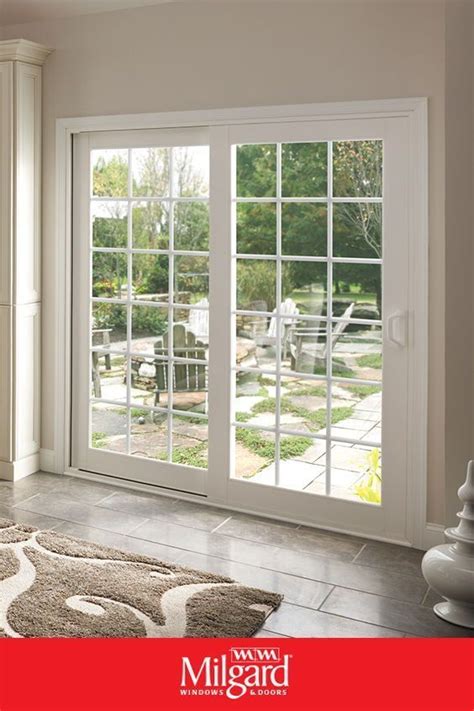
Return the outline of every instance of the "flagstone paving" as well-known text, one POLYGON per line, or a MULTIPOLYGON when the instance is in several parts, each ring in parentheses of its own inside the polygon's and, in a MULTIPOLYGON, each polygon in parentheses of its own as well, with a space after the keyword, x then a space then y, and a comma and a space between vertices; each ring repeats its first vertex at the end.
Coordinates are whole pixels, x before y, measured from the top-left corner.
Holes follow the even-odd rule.
MULTIPOLYGON (((363 397, 339 383, 332 383, 332 409, 349 408, 348 417, 337 421, 331 427, 331 495, 355 499, 354 484, 363 477, 367 467, 367 457, 373 445, 381 442, 381 391, 363 397), (354 441, 346 442, 337 439, 354 441)), ((280 386, 280 393, 286 404, 295 408, 295 412, 283 411, 280 416, 280 427, 295 433, 295 437, 281 435, 293 439, 317 435, 322 439, 316 439, 302 452, 280 462, 279 485, 286 488, 324 494, 326 489, 325 478, 327 444, 325 427, 318 430, 314 422, 309 421, 304 413, 325 409, 326 399, 318 390, 326 387, 325 383, 314 383, 296 375, 284 378, 280 386)), ((102 382, 102 397, 117 402, 117 406, 99 402, 94 407, 93 431, 98 433, 96 445, 117 452, 127 452, 126 429, 126 411, 123 407, 124 390, 123 373, 115 371, 106 372, 102 382)), ((167 456, 168 437, 166 416, 140 409, 140 405, 154 405, 154 392, 152 384, 149 390, 146 383, 132 388, 131 397, 137 408, 132 414, 131 449, 133 453, 152 458, 162 459, 167 456)), ((239 378, 235 403, 236 414, 247 418, 246 423, 258 428, 274 428, 276 419, 275 412, 271 410, 271 400, 275 398, 277 389, 272 376, 262 378, 257 374, 239 378), (265 400, 270 410, 253 414, 253 409, 265 400)), ((237 478, 250 478, 257 483, 272 484, 275 480, 275 464, 268 459, 268 447, 263 457, 254 446, 254 451, 239 440, 236 444, 237 478)), ((196 449, 202 457, 207 457, 208 423, 174 416, 172 438, 174 450, 196 449)), ((184 414, 207 413, 207 392, 184 392, 174 394, 173 407, 182 410, 184 414)), ((263 429, 257 429, 261 441, 274 442, 274 434, 263 429)), ((167 396, 165 392, 160 399, 160 407, 167 408, 167 396)), ((358 368, 357 376, 362 378, 361 370, 374 370, 358 368)))

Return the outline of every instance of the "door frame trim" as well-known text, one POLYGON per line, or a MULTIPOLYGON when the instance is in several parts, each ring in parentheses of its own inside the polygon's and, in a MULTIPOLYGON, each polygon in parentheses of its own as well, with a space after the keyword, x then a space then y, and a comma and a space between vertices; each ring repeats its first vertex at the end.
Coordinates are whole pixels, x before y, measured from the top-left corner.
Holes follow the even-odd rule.
POLYGON ((346 118, 372 118, 405 117, 409 119, 410 133, 410 164, 409 168, 410 216, 409 330, 408 378, 409 388, 408 431, 412 434, 408 444, 407 537, 409 544, 422 548, 426 526, 427 470, 428 328, 428 100, 424 98, 409 98, 346 102, 156 113, 64 118, 56 119, 56 173, 55 286, 56 290, 55 363, 56 382, 54 424, 54 459, 56 473, 75 472, 71 465, 71 348, 72 260, 72 140, 74 134, 92 131, 134 130, 236 124, 299 121, 311 121, 346 118))

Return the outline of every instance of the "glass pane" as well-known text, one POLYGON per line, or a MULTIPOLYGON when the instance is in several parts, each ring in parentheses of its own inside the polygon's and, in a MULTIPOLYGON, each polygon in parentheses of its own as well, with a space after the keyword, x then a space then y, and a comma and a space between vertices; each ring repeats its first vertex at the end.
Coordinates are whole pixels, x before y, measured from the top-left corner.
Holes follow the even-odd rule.
MULTIPOLYGON (((167 384, 167 373, 161 371, 167 368, 167 361, 162 361, 151 357, 132 355, 130 359, 131 375, 131 401, 136 404, 151 407, 160 407, 164 405, 166 408, 167 398, 166 390, 167 384), (157 397, 165 391, 165 397, 157 397)), ((158 351, 161 356, 167 352, 158 351)))
POLYGON ((237 146, 237 197, 276 197, 276 144, 260 144, 258 145, 243 145, 237 146))
POLYGON ((100 149, 91 151, 92 177, 92 192, 93 196, 102 197, 127 197, 128 193, 128 149, 100 149))
MULTIPOLYGON (((202 364, 173 362, 173 381, 172 408, 176 410, 181 410, 205 414, 207 413, 208 387, 208 369, 206 365, 202 364)), ((180 352, 175 350, 175 355, 179 356, 180 352)))
POLYGON ((234 478, 248 479, 260 483, 274 485, 275 481, 274 467, 275 457, 275 434, 267 431, 250 429, 243 427, 235 427, 235 467, 234 478))
POLYGON ((186 465, 203 469, 207 469, 208 465, 208 424, 207 419, 201 418, 196 418, 173 415, 172 436, 172 443, 173 447, 172 456, 172 462, 176 464, 186 465))
POLYGON ((174 301, 177 303, 196 304, 204 299, 208 299, 209 293, 209 258, 199 256, 176 256, 174 260, 174 301))
MULTIPOLYGON (((175 334, 174 339, 175 356, 178 350, 189 352, 189 356, 184 355, 181 357, 191 357, 199 359, 205 359, 207 355, 207 349, 209 342, 209 310, 197 308, 188 309, 182 308, 175 308, 174 313, 175 334)), ((201 305, 208 305, 208 301, 204 299, 201 305)))
POLYGON ((138 408, 131 408, 131 431, 130 454, 136 456, 142 457, 150 459, 167 460, 168 456, 168 417, 167 413, 142 409, 138 408))
POLYGON ((127 431, 128 423, 127 408, 115 406, 105 403, 94 403, 91 408, 91 439, 90 446, 95 449, 107 450, 127 454, 127 431))
POLYGON ((327 143, 288 143, 282 145, 282 196, 287 197, 319 197, 327 195, 327 143))
POLYGON ((241 373, 237 372, 235 375, 235 420, 240 423, 248 423, 255 425, 266 427, 275 427, 276 421, 276 378, 272 378, 254 373, 241 373))
POLYGON ((91 354, 91 393, 92 397, 117 402, 126 402, 127 398, 127 361, 125 356, 112 355, 93 351, 91 354))
POLYGON ((334 203, 333 208, 333 248, 334 256, 339 257, 382 258, 382 205, 378 203, 334 203))
POLYGON ((331 496, 359 502, 363 501, 374 504, 380 504, 382 500, 381 492, 382 474, 381 449, 377 448, 368 448, 356 445, 350 447, 333 444, 331 452, 331 496))
POLYGON ((169 245, 169 203, 165 201, 132 202, 132 244, 134 249, 167 249, 169 245))
MULTIPOLYGON (((163 348, 162 337, 168 330, 168 309, 159 307, 139 305, 132 305, 132 316, 131 351, 137 353, 154 355, 158 350, 163 348)), ((166 350, 164 354, 168 354, 166 350)))
POLYGON ((205 361, 207 357, 207 352, 209 341, 209 312, 202 309, 174 309, 173 342, 173 354, 178 358, 190 358, 205 361))
POLYGON ((133 254, 132 259, 132 295, 134 299, 145 301, 153 301, 166 303, 168 301, 169 281, 169 255, 140 254, 133 254))
POLYGON ((282 266, 282 302, 289 300, 284 308, 282 303, 282 312, 294 313, 295 305, 300 315, 323 315, 326 309, 327 289, 327 263, 304 261, 283 261, 282 266))
POLYGON ((209 208, 207 202, 186 202, 182 203, 176 203, 174 207, 174 248, 177 250, 190 251, 207 251, 209 248, 209 208))
POLYGON ((275 398, 276 394, 276 375, 272 376, 255 373, 237 372, 235 375, 235 384, 234 419, 238 422, 244 423, 250 420, 254 415, 253 408, 264 400, 275 398))
POLYGON ((363 141, 341 141, 333 143, 333 168, 334 182, 333 193, 335 197, 382 197, 382 176, 383 142, 379 140, 365 140, 363 141))
POLYGON ((128 294, 127 275, 127 255, 122 253, 109 253, 93 252, 92 259, 92 296, 103 298, 122 298, 126 299, 128 294))
POLYGON ((339 418, 332 418, 331 437, 354 440, 362 445, 366 442, 379 443, 381 439, 382 399, 382 390, 381 386, 351 384, 333 383, 333 398, 340 400, 345 403, 344 407, 350 409, 345 417, 342 409, 339 418))
POLYGON ((209 195, 209 146, 189 146, 187 147, 176 147, 172 149, 173 153, 173 195, 179 197, 205 197, 209 195))
POLYGON ((103 303, 92 303, 92 331, 91 335, 92 339, 92 346, 97 348, 119 350, 125 350, 127 346, 127 307, 123 305, 103 303))
POLYGON ((158 147, 156 148, 144 148, 132 150, 132 161, 133 195, 141 197, 164 197, 169 196, 169 175, 170 149, 165 147, 158 147))
POLYGON ((237 211, 237 252, 241 254, 276 254, 276 205, 271 203, 238 203, 236 207, 237 211))
POLYGON ((327 369, 327 330, 328 326, 326 322, 315 320, 300 319, 285 319, 284 338, 282 349, 282 370, 315 375, 326 375, 327 369))
POLYGON ((382 290, 381 265, 367 264, 349 264, 335 263, 333 267, 333 316, 340 317, 367 319, 382 319, 382 290))
POLYGON ((275 329, 276 317, 269 317, 257 315, 239 315, 236 316, 236 365, 244 368, 258 368, 262 369, 275 370, 276 366, 276 341, 274 329, 275 329))
MULTIPOLYGON (((150 406, 161 408, 167 408, 169 401, 168 385, 169 373, 169 361, 165 360, 154 360, 154 372, 152 377, 148 382, 143 384, 143 388, 147 390, 145 397, 145 402, 150 406)), ((160 355, 165 353, 164 349, 163 351, 157 351, 160 355)))
POLYGON ((333 398, 341 402, 341 406, 351 408, 348 416, 336 420, 333 416, 332 436, 351 439, 362 444, 366 442, 379 443, 381 439, 382 399, 382 386, 353 384, 349 383, 333 383, 333 398))
POLYGON ((326 445, 325 441, 317 440, 307 436, 297 436, 281 435, 280 442, 279 487, 300 491, 309 491, 313 493, 325 493, 313 490, 325 487, 325 465, 319 464, 324 455, 326 445))
POLYGON ((237 261, 237 308, 244 310, 273 311, 276 305, 276 265, 274 260, 247 260, 241 259, 237 261))
POLYGON ((91 209, 92 231, 92 243, 95 248, 126 248, 128 243, 128 227, 127 223, 128 205, 124 202, 107 201, 105 202, 91 202, 91 209))
POLYGON ((333 324, 332 329, 332 363, 333 375, 365 380, 382 381, 382 334, 381 327, 377 326, 372 327, 355 324, 346 321, 333 324))
POLYGON ((326 205, 306 203, 283 203, 282 208, 282 254, 296 256, 327 256, 327 209, 326 205))
POLYGON ((290 430, 303 434, 315 434, 325 430, 327 422, 327 386, 325 381, 309 380, 296 375, 288 377, 283 375, 280 379, 280 390, 281 394, 280 407, 280 425, 283 429, 290 430))

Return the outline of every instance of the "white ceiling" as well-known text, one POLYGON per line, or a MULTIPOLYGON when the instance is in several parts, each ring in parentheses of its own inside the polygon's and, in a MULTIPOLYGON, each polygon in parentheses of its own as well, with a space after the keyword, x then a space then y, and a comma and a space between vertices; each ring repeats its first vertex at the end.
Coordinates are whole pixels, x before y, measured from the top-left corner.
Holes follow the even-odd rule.
POLYGON ((0 0, 0 26, 19 24, 34 21, 49 20, 86 14, 162 4, 174 0, 0 0))

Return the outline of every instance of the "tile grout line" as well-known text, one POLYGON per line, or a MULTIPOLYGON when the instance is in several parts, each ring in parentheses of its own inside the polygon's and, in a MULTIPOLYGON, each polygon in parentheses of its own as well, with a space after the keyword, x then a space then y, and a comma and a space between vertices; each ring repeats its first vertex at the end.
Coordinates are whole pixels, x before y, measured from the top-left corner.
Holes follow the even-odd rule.
MULTIPOLYGON (((381 627, 403 633, 404 636, 417 637, 423 637, 446 638, 452 637, 452 633, 445 636, 439 634, 418 634, 414 635, 405 629, 393 627, 388 627, 382 623, 370 622, 356 618, 347 616, 341 613, 331 612, 323 610, 318 610, 324 614, 331 615, 356 622, 381 627)), ((413 605, 416 607, 422 607, 417 603, 404 603, 409 605, 413 605)), ((451 626, 449 622, 445 624, 451 626)), ((464 637, 454 637, 458 639, 464 637)), ((369 595, 374 593, 365 593, 369 595)), ((286 603, 290 605, 295 603, 286 603)), ((404 601, 396 601, 400 603, 404 601)), ((434 621, 439 622, 439 619, 434 621)), ((422 609, 427 609, 426 607, 422 609)))
MULTIPOLYGON (((403 635, 409 634, 404 630, 393 627, 389 627, 383 624, 379 623, 375 623, 366 621, 336 613, 322 610, 317 610, 322 614, 328 615, 353 622, 380 628, 399 633, 403 635)), ((418 635, 416 636, 420 637, 423 635, 418 635)))
MULTIPOLYGON (((129 536, 136 539, 145 540, 150 540, 148 539, 142 539, 138 536, 134 536, 132 535, 134 531, 136 531, 139 527, 148 523, 152 522, 152 519, 146 517, 143 521, 138 524, 134 526, 128 531, 127 532, 122 534, 122 535, 129 536)), ((156 541, 152 541, 150 542, 155 542, 156 544, 156 541)), ((106 529, 101 529, 104 530, 108 530, 106 529)))
MULTIPOLYGON (((287 635, 280 633, 274 632, 264 627, 262 627, 257 631, 260 632, 268 632, 275 635, 280 636, 284 638, 293 638, 289 635, 287 635)), ((253 635, 254 637, 257 635, 253 635)))
MULTIPOLYGON (((117 492, 113 492, 113 493, 107 495, 98 501, 90 505, 96 506, 100 506, 104 502, 105 502, 115 496, 117 492)), ((106 508, 108 507, 103 507, 106 508)))
POLYGON ((368 544, 366 542, 364 545, 363 543, 361 548, 355 556, 355 557, 349 562, 354 563, 356 560, 361 554, 364 551, 368 544))
MULTIPOLYGON (((23 510, 27 511, 27 509, 21 509, 21 505, 26 503, 39 496, 43 492, 38 493, 30 496, 25 499, 10 506, 11 509, 18 508, 19 510, 23 510)), ((32 512, 30 513, 34 513, 36 512, 32 512)), ((47 514, 42 514, 45 515, 47 514)))
POLYGON ((329 591, 324 597, 324 598, 316 609, 320 612, 321 608, 325 603, 334 590, 335 590, 336 586, 333 585, 329 591))
POLYGON ((426 591, 424 594, 420 603, 418 603, 422 606, 426 606, 424 604, 427 598, 430 591, 430 587, 428 585, 426 591))
MULTIPOLYGON (((340 613, 331 612, 319 609, 312 608, 292 602, 287 602, 283 601, 283 604, 290 606, 308 610, 313 612, 317 612, 331 617, 335 617, 353 622, 389 630, 403 634, 403 635, 410 634, 404 630, 394 627, 389 627, 381 623, 370 622, 347 616, 340 613)), ((272 615, 278 614, 278 610, 274 610, 266 619, 270 619, 272 615)), ((269 629, 266 631, 275 631, 269 629)))
POLYGON ((229 516, 223 521, 210 531, 210 534, 214 533, 222 526, 232 519, 232 515, 230 516, 229 516))

